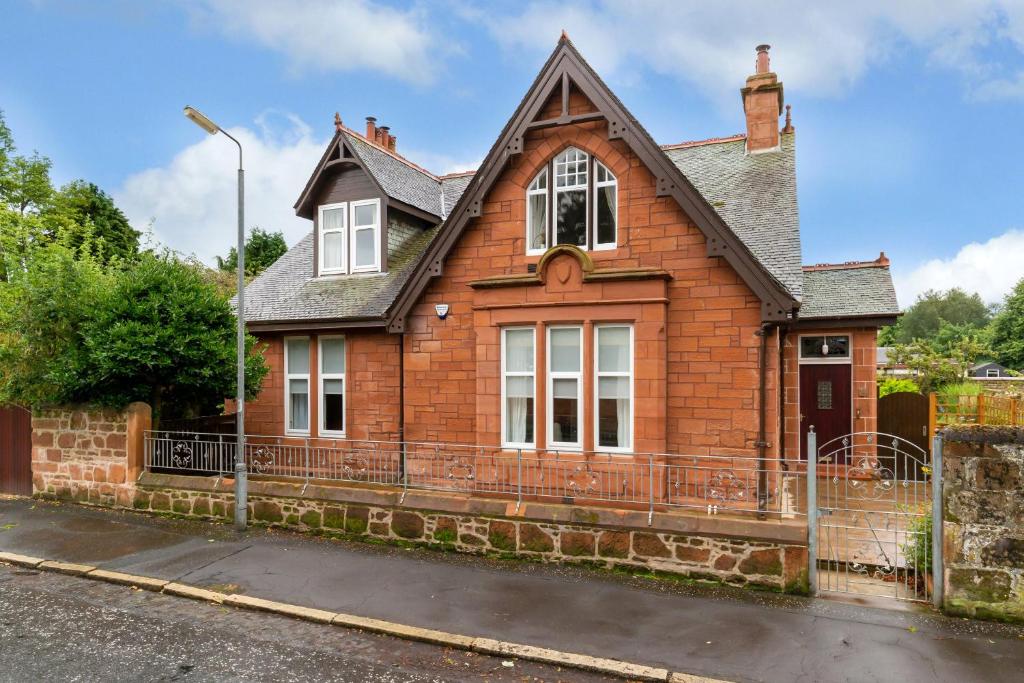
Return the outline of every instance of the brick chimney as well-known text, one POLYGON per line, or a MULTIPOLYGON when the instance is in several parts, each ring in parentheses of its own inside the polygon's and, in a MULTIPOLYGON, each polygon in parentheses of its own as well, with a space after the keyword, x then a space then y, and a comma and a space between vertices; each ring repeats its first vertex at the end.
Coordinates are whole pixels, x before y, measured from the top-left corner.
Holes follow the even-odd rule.
POLYGON ((390 143, 390 126, 381 126, 379 129, 381 134, 380 139, 380 146, 385 149, 389 149, 390 143))
POLYGON ((366 119, 366 137, 369 141, 373 142, 376 138, 377 131, 376 124, 376 118, 372 116, 368 116, 366 119))
POLYGON ((741 91, 746 120, 747 146, 747 153, 760 153, 774 150, 780 145, 779 120, 784 104, 783 87, 776 74, 770 70, 769 45, 760 45, 756 48, 757 52, 755 73, 746 79, 746 85, 741 91))

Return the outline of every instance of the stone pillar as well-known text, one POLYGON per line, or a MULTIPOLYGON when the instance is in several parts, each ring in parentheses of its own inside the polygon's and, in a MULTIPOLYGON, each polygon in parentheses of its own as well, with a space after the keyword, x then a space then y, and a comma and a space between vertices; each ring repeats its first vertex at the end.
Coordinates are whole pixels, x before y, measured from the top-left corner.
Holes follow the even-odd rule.
POLYGON ((945 429, 943 433, 945 443, 943 455, 945 586, 945 610, 952 614, 1009 621, 1024 621, 1024 428, 972 425, 945 429))

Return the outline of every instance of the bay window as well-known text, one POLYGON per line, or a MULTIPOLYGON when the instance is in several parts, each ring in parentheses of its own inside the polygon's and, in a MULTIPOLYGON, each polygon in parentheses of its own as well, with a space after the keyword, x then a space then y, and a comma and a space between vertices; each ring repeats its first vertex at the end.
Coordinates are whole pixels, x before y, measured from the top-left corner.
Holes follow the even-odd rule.
POLYGON ((320 434, 332 436, 345 436, 345 379, 346 361, 344 336, 319 337, 319 396, 320 434))
POLYGON ((541 254, 551 245, 570 244, 585 249, 612 249, 617 245, 617 179, 605 165, 579 149, 570 147, 557 155, 537 173, 527 189, 526 245, 528 254, 541 254))
POLYGON ((535 407, 534 403, 535 381, 535 334, 533 328, 504 328, 502 332, 502 436, 503 445, 513 447, 533 447, 535 442, 535 407))
POLYGON ((309 403, 310 380, 310 341, 308 337, 289 337, 284 339, 285 393, 285 409, 286 433, 297 433, 308 434, 310 427, 309 403))
POLYGON ((324 275, 380 271, 381 265, 381 232, 380 199, 354 201, 320 205, 318 216, 318 236, 319 274, 324 275))
POLYGON ((550 447, 582 448, 582 327, 550 327, 548 335, 548 437, 550 447))
POLYGON ((632 327, 625 325, 601 325, 595 328, 596 360, 596 389, 595 410, 596 446, 600 449, 629 450, 632 446, 632 370, 633 360, 632 327))

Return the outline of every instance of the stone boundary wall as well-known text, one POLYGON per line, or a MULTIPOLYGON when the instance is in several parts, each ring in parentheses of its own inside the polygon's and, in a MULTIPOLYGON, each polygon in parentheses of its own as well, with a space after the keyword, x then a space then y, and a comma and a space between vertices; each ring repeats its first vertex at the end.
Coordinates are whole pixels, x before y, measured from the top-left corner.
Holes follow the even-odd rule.
MULTIPOLYGON (((807 547, 790 542, 705 535, 627 526, 605 527, 598 524, 556 520, 567 517, 586 518, 589 510, 559 505, 542 505, 548 512, 528 518, 513 515, 487 514, 467 504, 462 511, 443 511, 367 502, 378 497, 374 491, 362 501, 327 500, 309 495, 266 495, 289 487, 284 484, 250 480, 249 514, 254 523, 305 531, 438 547, 459 552, 521 557, 539 561, 584 563, 607 568, 647 569, 742 586, 761 587, 803 594, 807 589, 807 547), (571 513, 555 508, 573 508, 571 513)), ((203 489, 167 485, 170 481, 184 478, 146 474, 138 486, 131 506, 137 510, 227 521, 234 512, 230 481, 214 487, 208 480, 195 480, 203 489)), ((334 489, 348 494, 369 493, 366 489, 334 489)), ((438 506, 446 504, 444 496, 434 500, 438 506)))
POLYGON ((134 493, 134 483, 143 467, 144 431, 150 428, 151 414, 149 406, 143 403, 132 403, 123 411, 82 407, 60 407, 34 410, 32 414, 32 466, 34 494, 104 505, 130 506, 134 493))
POLYGON ((1009 621, 1024 621, 1024 427, 966 426, 946 429, 943 433, 945 441, 943 453, 944 505, 945 609, 952 614, 1009 621))

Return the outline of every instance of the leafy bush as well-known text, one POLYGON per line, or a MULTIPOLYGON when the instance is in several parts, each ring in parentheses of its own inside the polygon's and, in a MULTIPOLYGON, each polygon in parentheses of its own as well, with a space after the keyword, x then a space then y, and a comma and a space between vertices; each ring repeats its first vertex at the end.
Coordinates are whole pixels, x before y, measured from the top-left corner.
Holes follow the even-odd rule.
POLYGON ((920 391, 918 384, 913 379, 887 376, 879 379, 878 384, 879 398, 895 393, 907 392, 916 393, 920 391))

